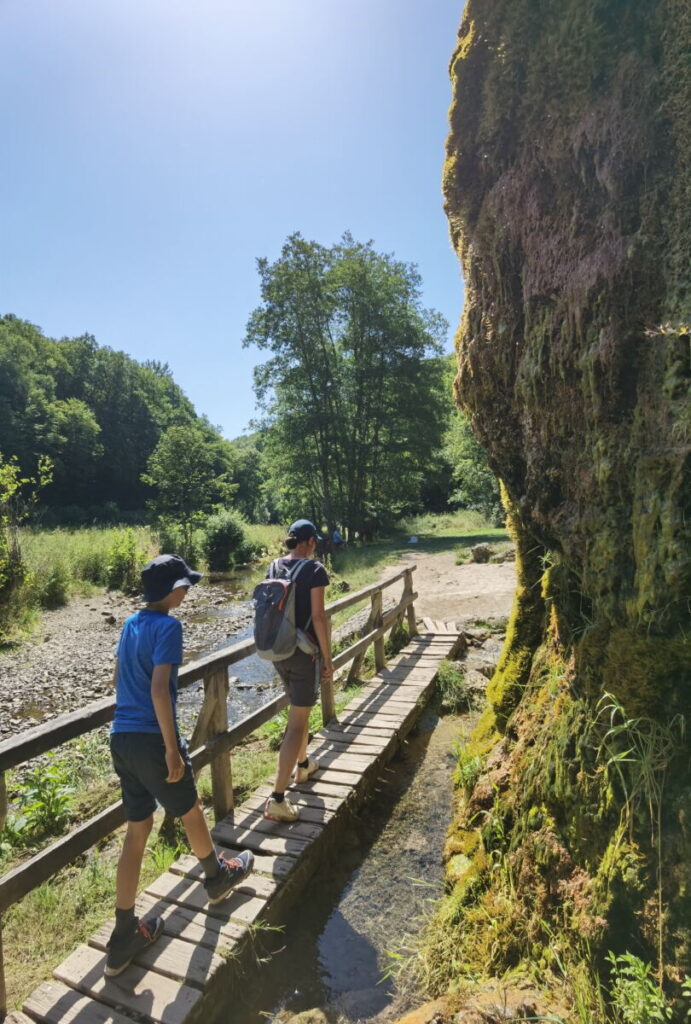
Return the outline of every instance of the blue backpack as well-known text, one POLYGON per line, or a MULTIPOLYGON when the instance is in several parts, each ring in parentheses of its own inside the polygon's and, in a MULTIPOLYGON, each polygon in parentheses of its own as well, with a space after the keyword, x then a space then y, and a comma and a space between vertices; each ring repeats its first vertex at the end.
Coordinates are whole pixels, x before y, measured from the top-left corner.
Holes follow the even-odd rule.
MULTIPOLYGON (((255 606, 254 637, 257 654, 263 659, 274 662, 284 660, 293 655, 297 647, 313 656, 318 653, 319 648, 306 633, 295 626, 295 587, 298 576, 310 559, 298 559, 290 571, 276 560, 270 565, 267 578, 255 586, 252 598, 255 606)), ((311 616, 305 627, 309 627, 311 616)))

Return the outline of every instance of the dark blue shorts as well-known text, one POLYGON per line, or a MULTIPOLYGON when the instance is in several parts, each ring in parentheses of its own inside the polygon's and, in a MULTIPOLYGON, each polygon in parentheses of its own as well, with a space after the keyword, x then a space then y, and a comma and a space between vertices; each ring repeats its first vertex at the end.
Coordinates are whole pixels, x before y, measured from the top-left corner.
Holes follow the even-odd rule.
POLYGON ((298 648, 293 655, 286 659, 275 663, 275 667, 282 680, 291 705, 298 707, 311 707, 315 705, 320 692, 321 658, 314 658, 298 648))
POLYGON ((126 820, 136 822, 146 820, 155 810, 158 802, 170 817, 181 817, 191 810, 197 799, 197 792, 186 742, 179 738, 179 750, 185 764, 185 771, 182 779, 174 783, 165 782, 168 772, 165 759, 165 744, 160 733, 117 732, 110 735, 111 753, 115 770, 120 779, 126 820))

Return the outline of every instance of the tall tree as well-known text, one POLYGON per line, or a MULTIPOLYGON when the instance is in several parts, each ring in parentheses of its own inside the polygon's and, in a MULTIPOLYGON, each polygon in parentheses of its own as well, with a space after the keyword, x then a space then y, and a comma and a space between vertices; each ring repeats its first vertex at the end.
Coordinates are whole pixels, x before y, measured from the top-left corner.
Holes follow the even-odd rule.
POLYGON ((245 342, 272 351, 272 358, 255 370, 255 390, 266 415, 267 432, 265 454, 277 486, 287 488, 298 503, 318 519, 365 531, 418 503, 428 461, 440 442, 444 426, 443 369, 439 360, 430 357, 439 352, 447 324, 438 313, 421 308, 419 275, 414 267, 376 252, 371 243, 359 244, 347 233, 338 244, 328 249, 297 234, 288 238, 277 261, 258 260, 263 302, 250 317, 245 342))

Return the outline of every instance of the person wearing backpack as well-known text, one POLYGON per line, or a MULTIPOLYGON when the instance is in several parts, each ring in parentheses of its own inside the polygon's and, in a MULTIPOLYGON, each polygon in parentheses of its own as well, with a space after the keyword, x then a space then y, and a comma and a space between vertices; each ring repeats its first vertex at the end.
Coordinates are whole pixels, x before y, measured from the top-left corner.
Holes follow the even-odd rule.
MULTIPOLYGON (((318 768, 318 763, 308 758, 309 715, 318 698, 321 679, 330 679, 333 674, 330 643, 330 625, 325 610, 325 589, 329 582, 325 567, 314 558, 319 534, 313 523, 301 518, 291 525, 285 544, 289 554, 274 561, 267 572, 267 578, 256 590, 267 589, 267 581, 280 580, 285 590, 288 621, 295 615, 291 642, 296 645, 293 653, 286 658, 275 643, 273 651, 265 649, 264 656, 273 660, 290 700, 288 723, 280 748, 275 787, 264 808, 264 817, 271 820, 296 821, 300 810, 284 796, 292 774, 298 783, 306 781, 318 768)), ((262 653, 258 642, 258 653, 262 653)))

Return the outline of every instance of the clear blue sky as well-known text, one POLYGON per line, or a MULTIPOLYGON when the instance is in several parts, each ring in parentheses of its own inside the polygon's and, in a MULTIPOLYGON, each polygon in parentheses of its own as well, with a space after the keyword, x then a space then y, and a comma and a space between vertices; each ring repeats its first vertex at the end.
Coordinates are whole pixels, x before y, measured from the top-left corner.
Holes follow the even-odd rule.
POLYGON ((29 319, 54 338, 91 332, 99 342, 137 358, 166 361, 195 406, 231 438, 243 432, 254 412, 251 371, 261 354, 240 348, 248 315, 259 299, 255 257, 276 258, 287 235, 295 231, 329 246, 346 230, 419 267, 424 283, 423 303, 442 311, 455 331, 462 303, 462 283, 441 207, 440 180, 450 92, 447 69, 461 15, 461 0, 0 0, 0 311, 29 319))

